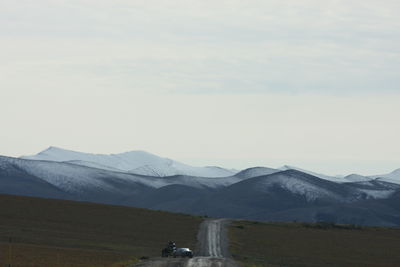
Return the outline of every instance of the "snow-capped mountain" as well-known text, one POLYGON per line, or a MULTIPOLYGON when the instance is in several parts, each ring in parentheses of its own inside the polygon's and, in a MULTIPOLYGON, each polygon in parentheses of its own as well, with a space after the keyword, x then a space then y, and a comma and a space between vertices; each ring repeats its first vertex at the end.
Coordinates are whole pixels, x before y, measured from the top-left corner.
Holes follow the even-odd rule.
POLYGON ((29 176, 35 177, 67 193, 79 193, 86 190, 97 191, 109 191, 118 192, 121 188, 115 187, 115 183, 120 183, 144 186, 150 188, 158 188, 170 185, 183 185, 195 188, 207 188, 214 189, 230 185, 242 180, 241 178, 236 176, 224 177, 196 177, 184 175, 177 175, 165 177, 140 175, 128 172, 110 170, 94 167, 79 165, 68 162, 62 162, 38 160, 30 160, 0 156, 0 170, 6 171, 15 168, 29 176))
POLYGON ((328 221, 340 223, 346 223, 393 226, 400 226, 400 169, 389 174, 368 177, 355 174, 342 177, 334 177, 303 170, 289 166, 279 169, 260 167, 250 168, 237 173, 216 167, 194 167, 140 151, 109 155, 100 155, 76 152, 52 147, 34 156, 18 158, 0 156, 0 194, 10 194, 65 199, 141 207, 202 215, 263 220, 300 221, 328 221), (215 177, 219 174, 225 174, 225 177, 215 177), (209 177, 201 177, 197 174, 204 174, 209 177), (195 172, 196 176, 186 175, 195 172))
POLYGON ((320 178, 326 180, 336 182, 347 182, 347 180, 346 180, 341 177, 331 176, 323 174, 318 173, 300 168, 292 166, 286 165, 283 166, 278 169, 281 170, 295 170, 312 175, 320 178))
POLYGON ((135 173, 143 175, 165 177, 165 176, 180 175, 207 177, 225 177, 234 175, 237 171, 216 167, 196 167, 184 164, 170 159, 157 156, 144 151, 132 151, 123 153, 106 155, 102 154, 94 154, 79 152, 53 147, 49 147, 49 148, 35 155, 22 157, 23 159, 68 162, 74 164, 97 168, 101 169, 135 173))
POLYGON ((183 194, 189 189, 185 188, 169 187, 168 191, 174 193, 170 198, 164 197, 164 201, 158 203, 157 208, 196 214, 207 214, 211 216, 221 216, 235 218, 281 221, 328 221, 332 222, 391 226, 400 225, 400 205, 396 205, 400 186, 383 182, 369 182, 370 184, 337 183, 329 181, 295 170, 287 170, 271 174, 247 179, 222 188, 217 191, 209 193, 204 197, 197 191, 191 193, 195 195, 201 195, 193 201, 184 200, 188 205, 177 205, 175 194, 183 194))
POLYGON ((397 169, 392 172, 388 174, 378 175, 370 176, 370 178, 378 179, 384 181, 385 181, 393 183, 400 184, 400 169, 397 169))
POLYGON ((278 188, 286 191, 292 194, 304 196, 307 201, 312 201, 323 198, 329 199, 340 200, 344 201, 349 193, 341 184, 336 183, 321 179, 317 177, 295 170, 288 170, 249 179, 236 184, 231 187, 246 187, 248 191, 265 193, 278 188))
POLYGON ((251 178, 259 176, 267 175, 275 173, 281 171, 278 169, 269 168, 263 167, 252 167, 254 168, 249 168, 241 171, 234 176, 236 176, 245 179, 251 178))
POLYGON ((349 182, 357 182, 370 181, 375 179, 370 177, 360 175, 358 174, 351 174, 349 175, 344 177, 344 181, 345 180, 349 182))
POLYGON ((357 182, 368 181, 377 180, 386 182, 391 183, 400 184, 400 169, 397 169, 392 172, 387 174, 375 175, 369 176, 365 176, 357 174, 352 174, 344 177, 344 179, 348 182, 357 182))

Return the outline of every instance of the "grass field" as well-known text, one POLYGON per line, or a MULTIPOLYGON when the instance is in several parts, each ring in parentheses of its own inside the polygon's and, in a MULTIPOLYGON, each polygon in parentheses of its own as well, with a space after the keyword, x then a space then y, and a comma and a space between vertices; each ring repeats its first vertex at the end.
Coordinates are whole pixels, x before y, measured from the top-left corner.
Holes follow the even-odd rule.
POLYGON ((359 266, 367 267, 382 266, 400 266, 400 229, 344 226, 325 224, 275 223, 265 223, 241 221, 235 221, 230 228, 231 251, 235 259, 246 267, 271 266, 359 266))
POLYGON ((116 267, 123 266, 142 257, 151 257, 158 256, 168 240, 174 240, 178 246, 191 247, 195 246, 198 227, 202 219, 194 216, 126 207, 58 200, 14 196, 0 195, 0 266, 7 266, 11 263, 13 267, 29 266, 52 267, 111 266, 116 267))

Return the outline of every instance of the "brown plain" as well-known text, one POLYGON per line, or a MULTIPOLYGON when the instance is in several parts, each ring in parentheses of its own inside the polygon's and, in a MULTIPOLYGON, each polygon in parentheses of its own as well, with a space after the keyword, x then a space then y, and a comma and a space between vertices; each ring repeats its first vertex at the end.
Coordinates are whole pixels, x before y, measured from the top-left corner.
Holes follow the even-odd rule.
POLYGON ((310 267, 315 266, 361 266, 365 267, 390 266, 400 266, 400 229, 369 227, 363 227, 327 224, 276 223, 265 223, 242 221, 235 221, 230 228, 231 250, 235 259, 247 267, 270 266, 305 266, 310 267))
POLYGON ((93 266, 100 267, 111 266, 115 267, 126 266, 142 257, 151 257, 160 256, 160 252, 168 240, 173 240, 179 245, 186 247, 194 247, 196 243, 196 237, 201 218, 187 215, 118 206, 105 205, 81 202, 2 195, 0 195, 0 266, 7 266, 11 263, 13 267, 37 267, 89 267, 93 266), (12 244, 8 243, 11 237, 12 244))

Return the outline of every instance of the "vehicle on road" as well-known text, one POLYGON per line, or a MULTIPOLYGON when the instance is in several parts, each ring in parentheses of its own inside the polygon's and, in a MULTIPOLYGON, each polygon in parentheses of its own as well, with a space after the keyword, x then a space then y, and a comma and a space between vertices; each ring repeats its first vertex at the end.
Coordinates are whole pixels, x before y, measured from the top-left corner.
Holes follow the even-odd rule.
POLYGON ((193 252, 188 248, 178 248, 173 254, 174 259, 176 257, 187 257, 192 258, 193 256, 193 252))

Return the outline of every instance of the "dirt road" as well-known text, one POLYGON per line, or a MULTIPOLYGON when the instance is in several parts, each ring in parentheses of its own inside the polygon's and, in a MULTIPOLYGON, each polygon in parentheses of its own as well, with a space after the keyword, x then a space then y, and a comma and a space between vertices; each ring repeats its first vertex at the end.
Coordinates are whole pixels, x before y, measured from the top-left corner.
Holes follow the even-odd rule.
POLYGON ((228 249, 228 243, 226 225, 230 222, 221 218, 216 220, 206 220, 201 225, 198 234, 198 246, 195 251, 195 257, 191 259, 167 258, 169 259, 161 258, 153 259, 139 263, 133 266, 148 267, 152 266, 157 267, 238 267, 230 257, 228 249))

